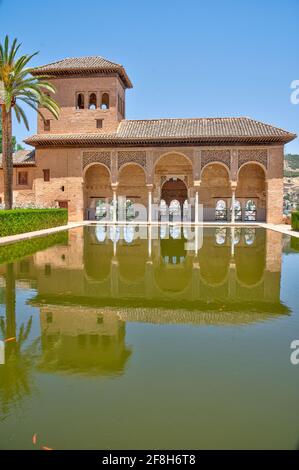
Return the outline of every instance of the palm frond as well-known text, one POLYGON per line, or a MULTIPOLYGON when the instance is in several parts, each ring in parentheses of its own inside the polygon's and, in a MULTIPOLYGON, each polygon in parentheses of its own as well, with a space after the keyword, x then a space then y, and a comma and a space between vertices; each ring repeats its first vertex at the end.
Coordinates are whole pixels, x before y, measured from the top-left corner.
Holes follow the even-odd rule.
POLYGON ((28 120, 24 111, 20 106, 21 105, 17 104, 14 107, 14 109, 17 119, 19 123, 20 123, 22 119, 24 123, 27 130, 29 131, 29 125, 28 120))

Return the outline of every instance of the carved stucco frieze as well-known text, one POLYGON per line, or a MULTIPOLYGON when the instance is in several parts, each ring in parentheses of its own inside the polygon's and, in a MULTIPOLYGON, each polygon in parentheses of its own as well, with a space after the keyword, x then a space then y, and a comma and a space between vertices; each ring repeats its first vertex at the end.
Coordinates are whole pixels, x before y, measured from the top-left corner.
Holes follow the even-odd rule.
POLYGON ((267 160, 268 162, 267 153, 267 149, 243 149, 238 151, 238 168, 240 168, 243 164, 251 161, 260 163, 260 164, 264 165, 265 168, 267 168, 267 160))
POLYGON ((137 151, 119 151, 118 154, 118 169, 119 169, 124 165, 128 163, 136 163, 140 165, 141 167, 146 168, 146 151, 139 151, 135 150, 137 151))
POLYGON ((210 163, 216 162, 220 162, 226 164, 229 169, 231 165, 230 150, 224 149, 212 149, 210 150, 202 150, 201 153, 201 170, 206 165, 210 163))
POLYGON ((110 152, 86 151, 88 152, 83 152, 83 159, 82 161, 83 169, 88 165, 94 163, 100 163, 104 165, 110 169, 111 165, 111 163, 110 152))

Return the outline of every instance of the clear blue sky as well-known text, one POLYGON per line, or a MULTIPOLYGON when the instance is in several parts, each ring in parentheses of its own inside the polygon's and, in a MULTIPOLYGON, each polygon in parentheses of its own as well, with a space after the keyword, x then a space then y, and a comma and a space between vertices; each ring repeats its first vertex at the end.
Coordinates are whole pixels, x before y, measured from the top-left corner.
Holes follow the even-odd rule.
MULTIPOLYGON (((127 119, 134 119, 168 117, 247 116, 273 124, 299 134, 299 106, 290 103, 290 85, 293 80, 299 80, 299 55, 298 0, 125 0, 104 1, 100 0, 71 1, 66 0, 42 2, 35 0, 0 0, 1 40, 6 33, 22 42, 22 51, 28 53, 39 49, 39 54, 34 60, 33 65, 39 65, 67 57, 90 55, 100 55, 124 65, 135 87, 127 92, 127 119)), ((29 134, 25 128, 14 123, 14 132, 19 142, 29 134)), ((299 139, 287 146, 287 151, 299 153, 299 139)), ((36 127, 34 114, 28 111, 30 119, 30 134, 35 133, 36 127)))

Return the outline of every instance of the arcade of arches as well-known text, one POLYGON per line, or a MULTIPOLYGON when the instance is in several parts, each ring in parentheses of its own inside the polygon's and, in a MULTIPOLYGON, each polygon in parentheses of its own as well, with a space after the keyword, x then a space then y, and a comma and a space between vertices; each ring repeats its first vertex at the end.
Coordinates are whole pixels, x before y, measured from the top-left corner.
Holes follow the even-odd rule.
POLYGON ((278 213, 277 196, 280 191, 280 182, 271 175, 276 173, 266 166, 266 160, 261 163, 250 154, 251 159, 244 159, 240 162, 224 159, 207 158, 203 161, 197 160, 192 151, 186 149, 185 153, 178 151, 165 153, 140 151, 141 152, 122 152, 122 154, 132 154, 131 159, 126 156, 123 164, 121 160, 102 163, 98 161, 90 164, 85 168, 83 178, 84 208, 85 218, 99 220, 108 214, 113 217, 110 204, 116 207, 119 215, 123 203, 124 211, 121 220, 135 219, 136 213, 130 211, 131 203, 139 204, 148 209, 147 221, 152 221, 153 203, 158 209, 158 216, 154 220, 161 220, 161 212, 170 211, 176 207, 182 218, 190 206, 188 213, 191 221, 200 222, 199 217, 194 208, 197 202, 203 206, 203 221, 268 221, 278 222, 278 213))

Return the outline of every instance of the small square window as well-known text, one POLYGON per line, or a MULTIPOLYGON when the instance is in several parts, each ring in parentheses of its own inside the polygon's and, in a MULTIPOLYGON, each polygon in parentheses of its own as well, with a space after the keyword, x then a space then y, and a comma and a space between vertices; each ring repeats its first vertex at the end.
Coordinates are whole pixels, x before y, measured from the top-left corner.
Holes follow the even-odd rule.
POLYGON ((49 182, 50 180, 50 169, 43 169, 43 177, 45 182, 49 182))
POLYGON ((18 185, 28 185, 28 172, 26 171, 22 171, 18 172, 18 185))
POLYGON ((100 129, 103 128, 103 119, 96 119, 96 128, 100 129))
POLYGON ((44 119, 44 131, 50 131, 50 119, 46 119, 45 121, 44 119))

